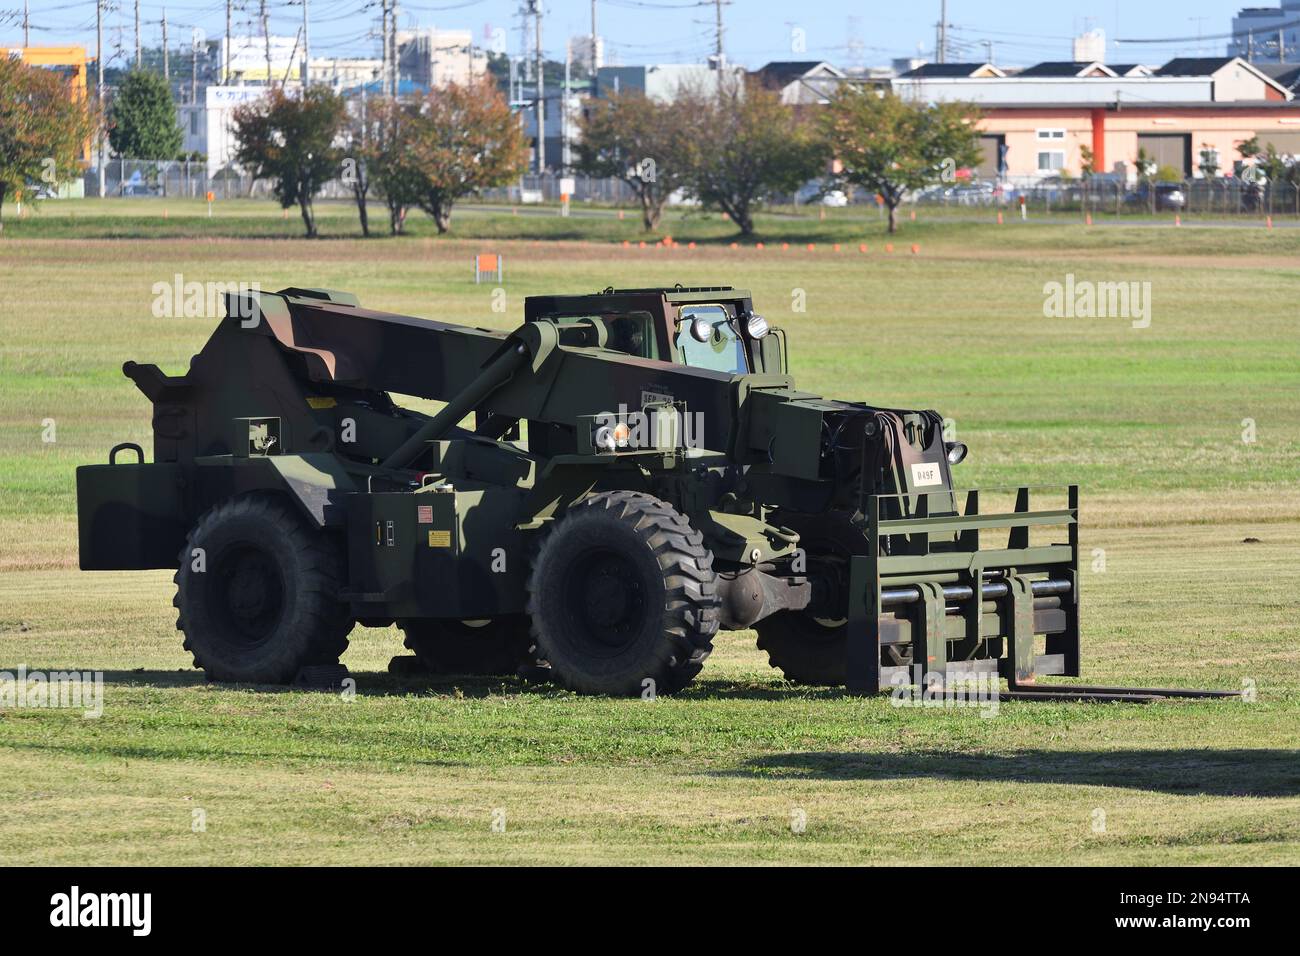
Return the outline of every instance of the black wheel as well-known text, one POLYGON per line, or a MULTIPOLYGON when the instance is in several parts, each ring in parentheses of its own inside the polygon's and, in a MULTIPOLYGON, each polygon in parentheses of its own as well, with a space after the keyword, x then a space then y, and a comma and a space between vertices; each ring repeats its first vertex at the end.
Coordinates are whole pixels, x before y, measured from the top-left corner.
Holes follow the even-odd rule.
MULTIPOLYGON (((867 551, 867 539, 845 512, 828 512, 820 515, 798 515, 782 512, 773 516, 773 523, 789 527, 800 533, 800 545, 807 557, 808 573, 814 584, 814 604, 806 610, 779 612, 756 623, 757 646, 768 653, 770 666, 780 669, 789 680, 803 684, 827 686, 844 685, 846 677, 847 609, 850 557, 867 551)), ((908 663, 905 655, 891 646, 887 651, 890 663, 908 663)))
POLYGON ((405 635, 404 646, 413 651, 424 669, 433 673, 483 676, 514 674, 520 665, 528 661, 528 652, 532 643, 528 619, 520 614, 487 620, 471 621, 412 619, 400 623, 405 635))
POLYGON ((185 633, 184 647, 193 654, 195 666, 204 669, 213 680, 261 683, 288 683, 303 666, 335 663, 348 645, 347 637, 354 624, 346 604, 337 599, 344 573, 338 547, 322 532, 310 526, 289 504, 271 495, 249 495, 222 502, 202 517, 189 535, 174 579, 178 589, 173 603, 178 611, 177 628, 185 633))
POLYGON ((554 679, 581 693, 633 696, 652 689, 655 694, 671 693, 686 685, 701 669, 719 625, 719 604, 711 552, 704 547, 702 535, 668 504, 645 493, 618 491, 591 495, 559 518, 539 549, 529 582, 529 612, 537 657, 549 664, 554 679))

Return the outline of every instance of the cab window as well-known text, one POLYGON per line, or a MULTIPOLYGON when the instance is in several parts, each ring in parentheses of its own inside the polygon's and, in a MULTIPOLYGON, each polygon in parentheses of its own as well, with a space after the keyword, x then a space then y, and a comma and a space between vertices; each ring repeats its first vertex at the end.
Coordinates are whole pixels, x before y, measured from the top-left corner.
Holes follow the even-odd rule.
POLYGON ((683 365, 736 374, 745 374, 749 372, 745 345, 732 324, 729 311, 719 305, 693 305, 682 307, 674 341, 683 365), (706 340, 702 341, 693 328, 701 321, 709 327, 706 340))

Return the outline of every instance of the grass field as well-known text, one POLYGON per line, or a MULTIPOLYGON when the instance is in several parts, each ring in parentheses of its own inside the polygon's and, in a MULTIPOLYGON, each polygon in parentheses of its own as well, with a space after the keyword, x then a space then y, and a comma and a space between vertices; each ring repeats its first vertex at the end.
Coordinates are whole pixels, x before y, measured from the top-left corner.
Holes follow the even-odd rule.
POLYGON ((763 218, 767 249, 730 249, 727 223, 695 217, 665 226, 700 248, 636 248, 636 223, 465 213, 449 237, 356 240, 349 207, 324 212, 326 242, 292 240, 299 224, 263 203, 239 207, 241 222, 209 226, 199 207, 174 205, 150 227, 89 201, 5 224, 0 256, 0 670, 103 669, 106 683, 103 717, 64 710, 0 708, 0 829, 13 863, 709 862, 884 863, 1300 863, 1300 566, 1300 406, 1299 231, 909 223, 890 254, 872 220, 763 218), (504 328, 519 323, 526 294, 672 282, 748 286, 760 310, 790 333, 793 367, 801 387, 839 397, 942 410, 972 449, 960 480, 974 486, 1082 484, 1084 552, 1104 551, 1105 568, 1084 574, 1084 675, 1093 682, 1258 688, 1257 702, 1167 702, 1149 706, 1004 704, 997 714, 907 709, 783 683, 745 633, 725 634, 699 681, 680 697, 653 702, 589 699, 515 681, 409 682, 384 673, 401 640, 395 630, 357 629, 345 660, 358 680, 357 697, 205 685, 179 645, 168 573, 92 574, 76 571, 74 467, 103 459, 114 442, 149 439, 149 405, 119 371, 126 358, 180 372, 211 331, 211 319, 151 317, 154 283, 188 279, 342 287, 377 308, 504 328), (1076 280, 1150 282, 1151 320, 1045 318, 1044 283, 1076 280), (507 314, 492 312, 491 286, 472 284, 469 256, 483 250, 506 254, 507 314), (193 810, 205 811, 206 832, 192 831, 193 810))

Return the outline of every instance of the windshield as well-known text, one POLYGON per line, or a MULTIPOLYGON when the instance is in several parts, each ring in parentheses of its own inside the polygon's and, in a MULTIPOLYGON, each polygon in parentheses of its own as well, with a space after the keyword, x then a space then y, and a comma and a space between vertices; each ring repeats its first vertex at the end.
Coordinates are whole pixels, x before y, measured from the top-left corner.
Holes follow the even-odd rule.
POLYGON ((675 344, 685 365, 737 374, 745 374, 749 371, 744 344, 729 321, 731 315, 720 305, 691 305, 682 308, 675 338, 675 344), (712 329, 707 341, 699 341, 692 332, 692 325, 698 320, 704 320, 712 329))

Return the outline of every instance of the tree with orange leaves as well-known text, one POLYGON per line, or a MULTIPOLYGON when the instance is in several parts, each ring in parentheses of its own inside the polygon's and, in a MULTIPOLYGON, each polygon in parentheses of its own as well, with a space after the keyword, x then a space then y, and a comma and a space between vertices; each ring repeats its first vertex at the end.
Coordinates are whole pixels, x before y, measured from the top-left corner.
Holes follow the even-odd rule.
POLYGON ((403 179, 413 184, 410 195, 414 203, 432 218, 440 234, 449 231, 453 203, 482 189, 506 185, 525 171, 528 147, 517 118, 493 83, 485 81, 469 85, 450 84, 427 92, 424 96, 402 105, 409 118, 403 133, 405 144, 400 161, 404 170, 403 179))
POLYGON ((0 212, 7 195, 28 193, 32 201, 39 196, 32 187, 50 188, 82 173, 78 155, 97 125, 88 103, 75 101, 72 93, 57 74, 7 57, 0 57, 0 212))

